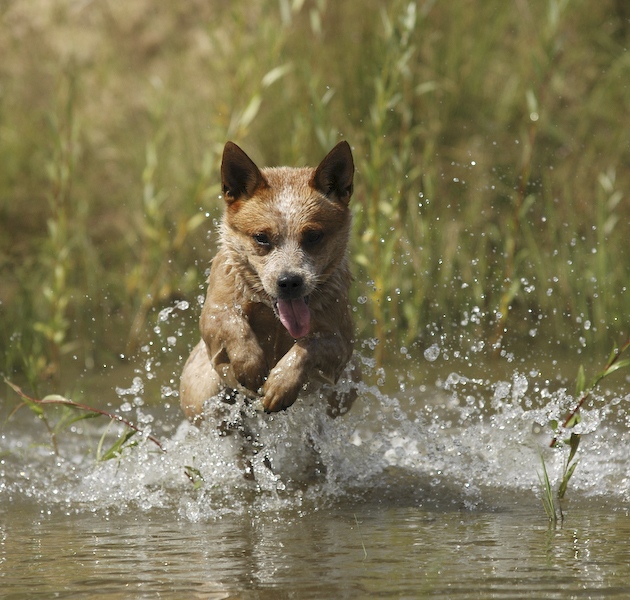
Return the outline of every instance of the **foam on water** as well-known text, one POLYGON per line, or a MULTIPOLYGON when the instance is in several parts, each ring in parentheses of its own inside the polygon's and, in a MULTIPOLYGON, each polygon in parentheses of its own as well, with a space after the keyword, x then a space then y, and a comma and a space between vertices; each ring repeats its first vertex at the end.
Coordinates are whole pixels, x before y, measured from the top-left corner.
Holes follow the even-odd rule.
MULTIPOLYGON (((326 415, 321 397, 312 393, 285 412, 268 415, 234 405, 234 423, 247 429, 251 439, 245 444, 239 432, 224 437, 212 423, 197 428, 180 419, 176 405, 166 411, 141 406, 141 381, 132 382, 136 403, 122 402, 121 409, 164 442, 165 453, 144 437, 137 446, 126 449, 119 458, 99 463, 77 443, 98 439, 103 428, 84 421, 78 434, 61 438, 60 456, 55 456, 47 444, 39 445, 30 432, 4 432, 0 495, 6 499, 30 497, 48 506, 55 505, 71 510, 167 509, 191 521, 211 519, 235 512, 280 510, 284 507, 311 509, 345 501, 432 503, 452 509, 499 508, 501 504, 540 497, 541 453, 545 458, 551 479, 557 481, 567 452, 549 449, 550 431, 546 423, 564 414, 571 400, 564 389, 551 392, 516 370, 510 380, 472 379, 454 371, 434 386, 421 385, 385 395, 378 385, 362 384, 358 400, 350 413, 333 420, 326 415)), ((602 407, 583 411, 579 431, 584 434, 580 463, 570 484, 570 494, 620 503, 630 502, 628 414, 625 407, 630 396, 607 397, 602 407)))

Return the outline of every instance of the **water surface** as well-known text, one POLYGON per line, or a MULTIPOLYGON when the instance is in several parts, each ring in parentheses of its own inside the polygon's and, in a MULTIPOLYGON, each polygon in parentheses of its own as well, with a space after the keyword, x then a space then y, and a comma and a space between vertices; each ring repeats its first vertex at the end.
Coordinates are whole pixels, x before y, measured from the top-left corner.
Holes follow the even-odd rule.
POLYGON ((541 455, 556 487, 567 452, 549 449, 549 420, 561 416, 573 402, 569 388, 575 366, 509 356, 491 363, 479 355, 458 358, 441 347, 413 357, 405 350, 383 370, 364 360, 365 381, 354 409, 342 418, 328 419, 317 394, 306 395, 287 412, 266 416, 249 407, 243 416, 234 406, 234 424, 245 424, 254 439, 243 454, 240 435, 222 436, 213 425, 195 428, 182 420, 174 390, 181 359, 159 361, 149 356, 133 373, 113 370, 105 381, 76 380, 92 395, 96 388, 101 405, 132 420, 161 440, 165 453, 142 435, 115 460, 97 461, 96 456, 121 430, 102 418, 80 421, 58 435, 57 455, 44 428, 26 408, 11 417, 2 428, 0 472, 0 587, 3 597, 292 598, 434 597, 447 598, 627 598, 630 579, 630 488, 627 378, 619 377, 613 387, 604 387, 582 414, 580 460, 564 504, 564 522, 550 526, 541 503, 541 455), (245 464, 254 478, 244 476, 245 464))

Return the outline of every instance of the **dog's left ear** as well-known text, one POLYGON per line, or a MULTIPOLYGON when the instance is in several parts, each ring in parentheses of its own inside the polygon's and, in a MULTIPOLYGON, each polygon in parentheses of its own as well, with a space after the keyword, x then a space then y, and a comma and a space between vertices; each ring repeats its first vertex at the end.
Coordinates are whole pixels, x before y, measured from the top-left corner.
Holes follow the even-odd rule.
POLYGON ((321 162, 317 168, 311 181, 312 187, 328 197, 334 198, 346 204, 348 203, 353 192, 353 182, 354 166, 352 154, 349 144, 345 141, 341 141, 331 150, 321 162))

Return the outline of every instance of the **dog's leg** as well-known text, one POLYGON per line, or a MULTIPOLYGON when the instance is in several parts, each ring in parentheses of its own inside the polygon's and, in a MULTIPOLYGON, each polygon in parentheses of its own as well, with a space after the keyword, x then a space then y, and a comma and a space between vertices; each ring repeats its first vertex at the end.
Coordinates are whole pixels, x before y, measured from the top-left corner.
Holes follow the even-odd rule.
POLYGON ((233 442, 239 467, 246 479, 253 479, 252 457, 256 455, 260 448, 256 433, 248 426, 247 416, 239 405, 239 391, 225 386, 223 379, 213 367, 205 343, 202 339, 193 350, 184 367, 180 383, 180 402, 186 417, 195 424, 200 424, 203 419, 215 423, 221 435, 233 437, 233 442))
POLYGON ((264 408, 268 411, 273 412, 286 409, 294 403, 303 387, 309 379, 314 378, 322 380, 333 385, 337 382, 352 354, 352 346, 339 336, 333 335, 326 336, 315 336, 298 340, 289 351, 285 354, 271 371, 262 389, 263 394, 262 401, 264 408))
POLYGON ((184 367, 180 382, 180 404, 187 418, 194 423, 202 419, 204 403, 207 399, 218 395, 223 387, 222 381, 210 362, 205 342, 201 340, 191 353, 184 367))
POLYGON ((338 385, 343 389, 335 390, 328 396, 327 400, 328 404, 327 413, 330 417, 335 418, 348 412, 351 408, 358 395, 358 385, 362 379, 361 367, 358 359, 355 354, 348 364, 338 385))

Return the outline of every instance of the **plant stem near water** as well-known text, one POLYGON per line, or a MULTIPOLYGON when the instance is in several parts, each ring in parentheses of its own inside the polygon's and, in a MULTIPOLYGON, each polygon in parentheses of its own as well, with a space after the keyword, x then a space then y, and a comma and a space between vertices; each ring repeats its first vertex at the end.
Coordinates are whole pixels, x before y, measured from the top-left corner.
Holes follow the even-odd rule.
MULTIPOLYGON (((53 443, 56 453, 58 453, 54 430, 50 425, 48 421, 43 414, 42 407, 50 405, 59 405, 68 407, 85 413, 80 417, 64 423, 66 427, 70 424, 82 418, 86 418, 98 416, 104 416, 113 421, 119 422, 135 433, 141 434, 159 448, 163 452, 167 452, 160 441, 151 434, 147 434, 139 427, 119 415, 112 413, 77 402, 59 395, 50 395, 40 399, 35 398, 28 395, 18 386, 4 378, 5 383, 15 391, 25 402, 14 409, 12 415, 22 406, 27 405, 33 409, 44 421, 48 430, 53 438, 53 443)), ((99 455, 104 455, 100 450, 102 444, 102 439, 99 447, 99 455)), ((129 439, 130 435, 125 435, 125 442, 129 439)), ((120 450, 123 444, 117 444, 120 450)), ((113 456, 113 453, 107 452, 113 456)))
POLYGON ((581 439, 581 434, 571 430, 581 421, 580 411, 598 384, 605 378, 622 368, 630 366, 630 358, 622 358, 623 354, 630 348, 630 339, 619 348, 614 347, 605 366, 591 381, 587 387, 585 374, 583 366, 579 368, 576 384, 576 404, 571 408, 560 425, 555 420, 550 424, 554 432, 554 436, 549 444, 550 448, 559 448, 568 447, 568 454, 563 463, 562 473, 556 494, 557 504, 553 494, 544 459, 541 455, 543 474, 540 478, 543 486, 543 504, 550 521, 556 524, 558 512, 564 520, 561 503, 565 496, 570 481, 579 463, 577 454, 581 439), (570 431, 568 439, 563 437, 570 431))

